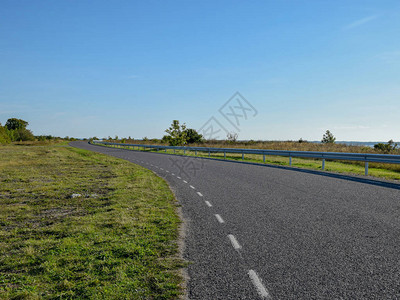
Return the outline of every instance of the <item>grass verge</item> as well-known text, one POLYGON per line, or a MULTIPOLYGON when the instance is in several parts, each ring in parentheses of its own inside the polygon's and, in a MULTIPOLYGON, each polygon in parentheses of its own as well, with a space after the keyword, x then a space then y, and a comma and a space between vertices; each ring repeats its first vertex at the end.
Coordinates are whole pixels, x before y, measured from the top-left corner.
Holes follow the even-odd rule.
POLYGON ((142 167, 112 157, 66 146, 13 146, 0 147, 0 299, 176 299, 181 293, 182 278, 179 271, 184 265, 178 254, 177 238, 180 221, 176 211, 177 204, 166 182, 142 167), (82 196, 73 198, 71 194, 79 194, 82 196))

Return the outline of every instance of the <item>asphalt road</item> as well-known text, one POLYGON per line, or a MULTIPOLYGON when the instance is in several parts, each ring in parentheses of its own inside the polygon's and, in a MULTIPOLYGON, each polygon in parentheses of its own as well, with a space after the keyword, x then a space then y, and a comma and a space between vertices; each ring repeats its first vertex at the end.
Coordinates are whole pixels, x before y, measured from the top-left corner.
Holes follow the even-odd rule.
POLYGON ((188 298, 193 299, 400 299, 400 185, 368 178, 346 176, 287 168, 246 164, 118 149, 96 146, 74 141, 73 146, 103 153, 128 160, 152 170, 169 183, 182 207, 187 226, 184 258, 193 262, 189 267, 188 298))

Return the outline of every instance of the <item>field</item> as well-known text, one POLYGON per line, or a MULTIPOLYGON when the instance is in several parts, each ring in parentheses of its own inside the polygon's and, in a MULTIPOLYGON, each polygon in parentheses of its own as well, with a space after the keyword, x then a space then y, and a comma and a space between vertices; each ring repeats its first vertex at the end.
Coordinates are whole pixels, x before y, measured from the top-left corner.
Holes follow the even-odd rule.
MULTIPOLYGON (((320 143, 291 141, 256 141, 252 140, 248 141, 237 141, 235 142, 223 140, 209 140, 202 143, 194 144, 190 144, 190 146, 203 147, 230 148, 240 148, 263 149, 275 150, 306 151, 336 152, 368 153, 383 154, 383 152, 367 146, 360 146, 335 143, 328 143, 324 144, 320 143)), ((134 140, 124 139, 123 142, 120 140, 106 140, 106 141, 118 143, 140 144, 157 145, 163 145, 168 146, 168 144, 157 139, 141 140, 134 140)), ((391 154, 400 154, 400 148, 391 152, 391 154)))
POLYGON ((63 145, 30 146, 13 145, 0 147, 0 299, 176 299, 182 293, 180 269, 185 265, 179 257, 177 242, 180 222, 177 212, 177 203, 166 182, 144 168, 118 159, 63 145))

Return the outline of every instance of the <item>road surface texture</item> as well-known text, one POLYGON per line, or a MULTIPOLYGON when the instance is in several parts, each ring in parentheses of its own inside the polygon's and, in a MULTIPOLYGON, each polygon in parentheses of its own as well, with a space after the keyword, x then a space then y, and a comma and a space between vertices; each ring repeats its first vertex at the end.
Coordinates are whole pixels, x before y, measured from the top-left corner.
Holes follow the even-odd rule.
POLYGON ((72 146, 103 153, 124 159, 152 170, 169 183, 182 207, 187 226, 184 257, 193 263, 188 266, 189 279, 187 292, 189 299, 400 299, 400 185, 393 183, 366 178, 281 167, 256 165, 170 155, 166 154, 117 149, 92 145, 82 142, 72 142, 72 146))

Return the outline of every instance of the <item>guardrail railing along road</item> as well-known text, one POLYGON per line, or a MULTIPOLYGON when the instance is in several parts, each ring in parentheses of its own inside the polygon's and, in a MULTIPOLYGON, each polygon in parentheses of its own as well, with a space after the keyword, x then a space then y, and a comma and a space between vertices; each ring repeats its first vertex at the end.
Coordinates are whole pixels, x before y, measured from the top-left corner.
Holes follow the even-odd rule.
POLYGON ((242 154, 242 160, 244 160, 244 154, 254 154, 263 155, 264 164, 266 156, 283 156, 289 158, 289 165, 292 166, 292 157, 320 159, 322 160, 322 170, 325 170, 325 160, 337 160, 360 161, 365 162, 365 175, 368 175, 369 162, 378 163, 400 164, 400 155, 379 154, 357 153, 328 152, 306 151, 291 151, 277 150, 255 149, 225 148, 200 147, 180 146, 145 145, 139 144, 127 144, 107 142, 96 140, 94 140, 90 143, 100 145, 129 148, 140 150, 146 150, 147 149, 159 151, 171 149, 175 152, 177 150, 183 150, 184 154, 188 151, 193 151, 197 157, 198 152, 207 153, 210 158, 211 153, 224 153, 224 157, 226 160, 226 153, 238 153, 242 154))

